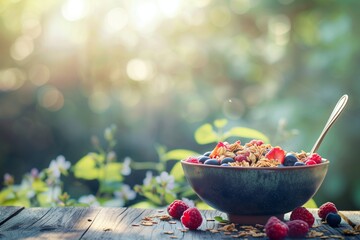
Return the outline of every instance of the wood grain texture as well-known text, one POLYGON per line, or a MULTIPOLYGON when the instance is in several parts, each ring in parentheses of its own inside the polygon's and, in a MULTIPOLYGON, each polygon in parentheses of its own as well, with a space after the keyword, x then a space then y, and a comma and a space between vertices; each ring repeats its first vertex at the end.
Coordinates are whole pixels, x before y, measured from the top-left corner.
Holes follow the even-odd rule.
MULTIPOLYGON (((146 209, 124 208, 92 208, 76 207, 54 208, 32 208, 0 207, 0 239, 85 239, 89 240, 106 239, 121 239, 132 240, 137 239, 141 240, 146 239, 190 239, 194 240, 209 239, 233 239, 239 232, 230 232, 226 233, 216 230, 223 226, 214 220, 214 216, 220 216, 226 219, 226 214, 212 210, 202 210, 203 222, 199 229, 195 231, 186 231, 179 220, 162 221, 160 217, 166 215, 166 209, 146 209), (145 219, 150 220, 151 226, 142 225, 145 219)), ((343 235, 343 229, 353 229, 346 221, 342 221, 338 228, 332 228, 328 225, 321 222, 321 220, 317 217, 313 230, 321 232, 326 236, 334 236, 329 239, 336 239, 336 236, 345 239, 360 239, 360 235, 350 236, 343 235)), ((360 215, 360 211, 341 211, 350 219, 359 219, 360 215)), ((265 237, 261 238, 246 236, 247 239, 266 239, 265 237)), ((313 215, 317 216, 317 209, 310 209, 313 215)), ((290 214, 285 214, 285 220, 289 219, 290 214)), ((323 239, 319 237, 313 239, 323 239)), ((241 230, 241 226, 237 227, 241 230)))

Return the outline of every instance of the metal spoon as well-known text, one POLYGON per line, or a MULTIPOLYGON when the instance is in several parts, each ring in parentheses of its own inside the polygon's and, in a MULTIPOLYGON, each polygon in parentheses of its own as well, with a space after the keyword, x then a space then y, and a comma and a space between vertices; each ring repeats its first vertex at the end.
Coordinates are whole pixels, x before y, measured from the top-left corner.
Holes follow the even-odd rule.
POLYGON ((324 128, 316 142, 310 152, 310 154, 311 154, 317 151, 325 136, 331 127, 337 119, 342 112, 348 100, 348 95, 344 94, 339 100, 333 110, 324 128))

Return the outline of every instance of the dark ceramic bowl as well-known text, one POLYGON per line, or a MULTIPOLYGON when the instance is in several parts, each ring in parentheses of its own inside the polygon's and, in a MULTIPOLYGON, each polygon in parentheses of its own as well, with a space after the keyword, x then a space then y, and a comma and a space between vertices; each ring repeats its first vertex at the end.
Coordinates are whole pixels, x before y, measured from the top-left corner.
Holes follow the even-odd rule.
POLYGON ((322 183, 326 175, 329 163, 326 159, 320 164, 305 166, 281 167, 264 167, 260 168, 250 167, 239 167, 219 166, 189 163, 184 161, 181 162, 186 178, 189 183, 198 196, 205 202, 212 207, 227 214, 230 221, 236 223, 250 224, 263 223, 271 216, 276 216, 281 219, 283 219, 284 214, 291 211, 297 207, 301 206, 314 196, 322 183))

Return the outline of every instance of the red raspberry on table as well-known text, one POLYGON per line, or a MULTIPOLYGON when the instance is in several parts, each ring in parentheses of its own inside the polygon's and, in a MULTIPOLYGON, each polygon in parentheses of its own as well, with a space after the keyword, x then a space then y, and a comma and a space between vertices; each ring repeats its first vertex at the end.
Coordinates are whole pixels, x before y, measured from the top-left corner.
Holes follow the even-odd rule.
POLYGON ((289 230, 287 225, 283 222, 277 218, 273 216, 274 217, 270 217, 265 226, 265 230, 267 237, 271 240, 279 240, 284 239, 287 235, 289 230))
POLYGON ((309 227, 313 227, 312 226, 314 223, 315 219, 311 212, 310 212, 304 207, 299 207, 295 209, 294 209, 291 214, 290 216, 290 220, 302 220, 307 223, 309 227))
POLYGON ((196 230, 201 224, 203 219, 202 218, 201 214, 197 208, 193 207, 192 208, 188 208, 183 214, 181 218, 181 221, 183 225, 191 230, 196 230))
POLYGON ((200 163, 198 159, 194 157, 189 157, 184 161, 197 164, 200 163))
POLYGON ((301 238, 306 236, 309 230, 309 226, 305 221, 301 220, 294 220, 286 223, 289 229, 288 234, 289 237, 294 238, 301 238))
POLYGON ((320 164, 322 162, 322 158, 319 154, 315 153, 313 153, 313 154, 307 157, 306 159, 307 161, 310 160, 314 161, 316 164, 320 164))
POLYGON ((188 209, 189 207, 186 203, 180 200, 175 200, 168 206, 167 211, 171 217, 178 219, 180 219, 184 212, 184 211, 188 209))
POLYGON ((333 213, 337 213, 338 211, 334 203, 330 202, 327 202, 320 206, 320 207, 318 211, 318 216, 323 220, 325 220, 327 215, 332 212, 333 213))

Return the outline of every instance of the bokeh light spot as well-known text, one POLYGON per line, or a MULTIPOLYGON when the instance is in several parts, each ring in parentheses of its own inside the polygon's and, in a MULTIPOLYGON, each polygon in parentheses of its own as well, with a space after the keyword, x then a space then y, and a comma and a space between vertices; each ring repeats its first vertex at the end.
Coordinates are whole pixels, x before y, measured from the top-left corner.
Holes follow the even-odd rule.
POLYGON ((33 52, 34 48, 33 40, 30 37, 26 36, 22 36, 18 38, 17 38, 13 45, 11 46, 10 50, 10 54, 13 59, 20 61, 25 59, 26 58, 33 52))
POLYGON ((38 96, 38 101, 40 105, 41 106, 46 109, 52 111, 57 111, 61 109, 63 107, 64 103, 64 97, 62 93, 56 88, 52 86, 46 86, 41 89, 38 96))
POLYGON ((172 18, 176 16, 179 10, 180 6, 180 0, 158 0, 158 3, 160 10, 165 17, 172 18))
POLYGON ((40 36, 42 31, 42 28, 40 23, 38 19, 34 18, 29 18, 25 20, 24 20, 22 24, 22 30, 23 34, 29 36, 33 39, 34 39, 40 36))
POLYGON ((120 31, 121 30, 127 25, 128 21, 128 16, 126 11, 122 8, 114 8, 108 12, 105 18, 105 29, 109 32, 111 33, 120 31))
POLYGON ((0 91, 13 91, 18 89, 24 84, 26 76, 25 75, 20 69, 16 68, 10 68, 0 72, 0 91))
POLYGON ((126 70, 128 75, 132 80, 139 81, 149 80, 153 75, 154 73, 154 69, 151 63, 141 59, 133 59, 128 62, 126 70))
POLYGON ((230 3, 230 7, 233 12, 237 14, 243 14, 249 11, 249 10, 251 6, 250 0, 231 0, 230 3))
POLYGON ((83 18, 87 15, 88 11, 87 1, 83 0, 68 0, 62 7, 62 14, 65 19, 69 21, 74 21, 79 20, 83 18))

